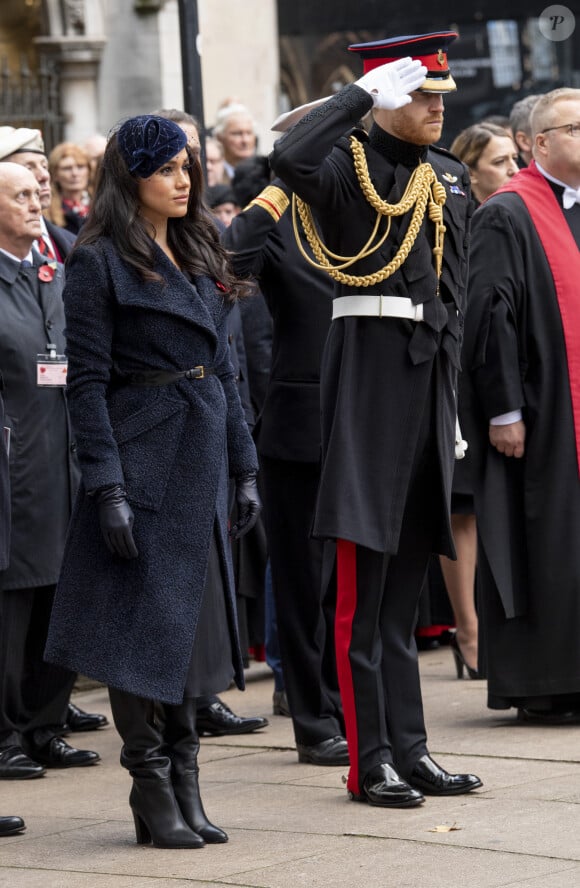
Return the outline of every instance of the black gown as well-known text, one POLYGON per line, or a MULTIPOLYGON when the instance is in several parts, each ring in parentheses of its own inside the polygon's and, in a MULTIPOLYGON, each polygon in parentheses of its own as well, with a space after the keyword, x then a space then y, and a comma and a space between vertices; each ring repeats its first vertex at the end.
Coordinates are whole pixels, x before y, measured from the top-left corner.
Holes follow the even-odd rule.
MULTIPOLYGON (((493 708, 528 705, 543 698, 580 694, 580 546, 580 491, 565 343, 553 278, 538 236, 522 199, 514 193, 496 194, 474 214, 469 293, 464 352, 472 399, 465 419, 474 461, 474 488, 480 547, 478 562, 481 618, 488 674, 488 707, 493 708), (505 458, 488 443, 488 419, 521 407, 526 428, 526 447, 523 459, 505 458)), ((562 228, 553 234, 559 238, 569 225, 575 243, 580 245, 580 205, 562 213, 562 228)))

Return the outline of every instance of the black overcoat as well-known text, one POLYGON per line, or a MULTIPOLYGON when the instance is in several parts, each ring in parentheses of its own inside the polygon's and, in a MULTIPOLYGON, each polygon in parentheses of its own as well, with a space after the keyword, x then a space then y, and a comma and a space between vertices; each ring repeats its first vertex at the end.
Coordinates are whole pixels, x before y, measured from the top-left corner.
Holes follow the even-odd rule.
POLYGON ((55 245, 63 261, 64 261, 71 251, 74 245, 76 239, 76 235, 65 229, 56 225, 46 218, 44 220, 47 230, 49 236, 55 245))
MULTIPOLYGON (((464 362, 471 393, 465 428, 473 456, 473 482, 483 567, 481 586, 483 637, 487 652, 489 704, 502 709, 513 698, 580 692, 580 546, 580 490, 565 341, 553 279, 541 242, 522 199, 515 193, 494 194, 474 215, 464 362), (525 454, 522 459, 507 458, 489 444, 488 427, 490 418, 521 408, 526 428, 525 454)), ((566 230, 567 223, 562 210, 561 232, 566 230)), ((580 224, 580 206, 575 211, 580 224)))
POLYGON ((320 361, 330 322, 333 286, 330 277, 311 268, 304 260, 295 241, 290 210, 286 211, 277 223, 260 206, 255 206, 238 215, 222 237, 223 242, 233 253, 234 268, 241 277, 252 275, 258 278, 273 320, 272 357, 269 381, 255 436, 259 452, 270 458, 318 464, 320 457, 320 361))
MULTIPOLYGON (((446 152, 423 149, 395 140, 375 125, 368 139, 361 133, 372 182, 380 196, 393 204, 401 198, 412 171, 420 159, 430 161, 446 191, 444 218, 446 229, 441 299, 436 296, 437 282, 432 256, 433 228, 426 220, 406 262, 385 282, 365 289, 335 284, 335 296, 381 293, 412 298, 413 303, 424 303, 426 323, 362 317, 338 318, 331 325, 321 369, 323 464, 314 531, 320 537, 343 538, 378 551, 396 553, 418 432, 433 383, 436 401, 436 430, 441 496, 438 508, 440 519, 434 550, 454 556, 448 513, 453 465, 456 404, 455 395, 467 272, 467 232, 470 210, 468 173, 462 163, 446 152)), ((340 137, 372 108, 372 99, 364 90, 353 84, 304 117, 276 143, 270 162, 279 176, 316 211, 328 248, 342 256, 356 256, 369 237, 377 215, 361 193, 347 139, 340 137)), ((391 233, 377 253, 352 265, 348 272, 358 275, 376 271, 392 260, 409 222, 409 214, 392 220, 391 233)))
POLYGON ((258 470, 255 449, 244 418, 229 357, 226 323, 228 306, 220 289, 206 277, 190 283, 156 246, 156 269, 165 280, 145 283, 118 256, 111 243, 106 238, 93 245, 76 248, 68 262, 65 295, 69 365, 68 397, 84 483, 76 502, 54 606, 47 645, 47 659, 135 694, 176 704, 182 700, 205 581, 210 538, 216 524, 227 593, 226 603, 237 684, 243 687, 243 668, 239 650, 227 525, 228 477, 258 470), (123 484, 136 517, 133 530, 139 557, 129 561, 110 554, 100 534, 95 503, 86 491, 113 484, 123 484), (201 364, 217 371, 201 380, 184 380, 164 386, 132 387, 122 381, 127 374, 147 370, 184 370, 201 364))
POLYGON ((5 425, 10 428, 11 541, 9 566, 0 575, 0 589, 19 589, 54 585, 58 578, 78 477, 78 472, 69 422, 64 388, 38 387, 37 382, 37 355, 45 353, 49 341, 57 346, 57 353, 64 354, 63 266, 47 265, 36 255, 33 268, 21 269, 19 263, 0 253, 0 372, 4 379, 5 425), (53 270, 52 280, 39 280, 40 265, 53 270))

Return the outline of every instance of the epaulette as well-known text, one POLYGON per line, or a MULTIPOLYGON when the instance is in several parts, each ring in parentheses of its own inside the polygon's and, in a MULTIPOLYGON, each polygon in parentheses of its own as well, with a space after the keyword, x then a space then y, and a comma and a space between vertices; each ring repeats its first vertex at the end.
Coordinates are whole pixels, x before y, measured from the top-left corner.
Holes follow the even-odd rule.
POLYGON ((435 145, 430 145, 428 150, 443 155, 447 160, 451 159, 461 166, 465 166, 461 160, 453 153, 447 149, 443 147, 435 145))
POLYGON ((437 146, 431 145, 428 152, 437 155, 432 158, 434 164, 440 169, 443 167, 450 175, 461 177, 464 185, 468 185, 470 181, 470 176, 468 167, 454 154, 447 149, 437 146))

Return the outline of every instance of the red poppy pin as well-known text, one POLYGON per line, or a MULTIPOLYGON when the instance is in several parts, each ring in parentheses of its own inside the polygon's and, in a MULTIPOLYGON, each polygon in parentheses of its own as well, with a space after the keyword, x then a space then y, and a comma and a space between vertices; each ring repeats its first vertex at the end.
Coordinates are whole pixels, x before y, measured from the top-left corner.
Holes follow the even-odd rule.
POLYGON ((53 280, 56 270, 56 263, 48 263, 40 266, 38 270, 38 279, 42 282, 50 282, 53 280))

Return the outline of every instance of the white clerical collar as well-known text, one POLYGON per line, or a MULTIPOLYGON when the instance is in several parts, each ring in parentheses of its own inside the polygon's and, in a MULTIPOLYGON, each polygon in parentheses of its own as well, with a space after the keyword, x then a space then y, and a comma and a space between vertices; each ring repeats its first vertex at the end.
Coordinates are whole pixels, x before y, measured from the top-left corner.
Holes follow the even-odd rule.
POLYGON ((0 253, 1 253, 7 256, 11 259, 20 264, 23 261, 28 261, 32 266, 33 262, 33 253, 31 249, 26 256, 22 260, 21 257, 16 256, 8 251, 0 248, 0 253))
POLYGON ((576 203, 580 203, 580 188, 576 189, 564 182, 554 177, 542 168, 542 167, 536 160, 536 166, 539 172, 549 181, 563 188, 562 201, 564 209, 570 209, 576 203))

